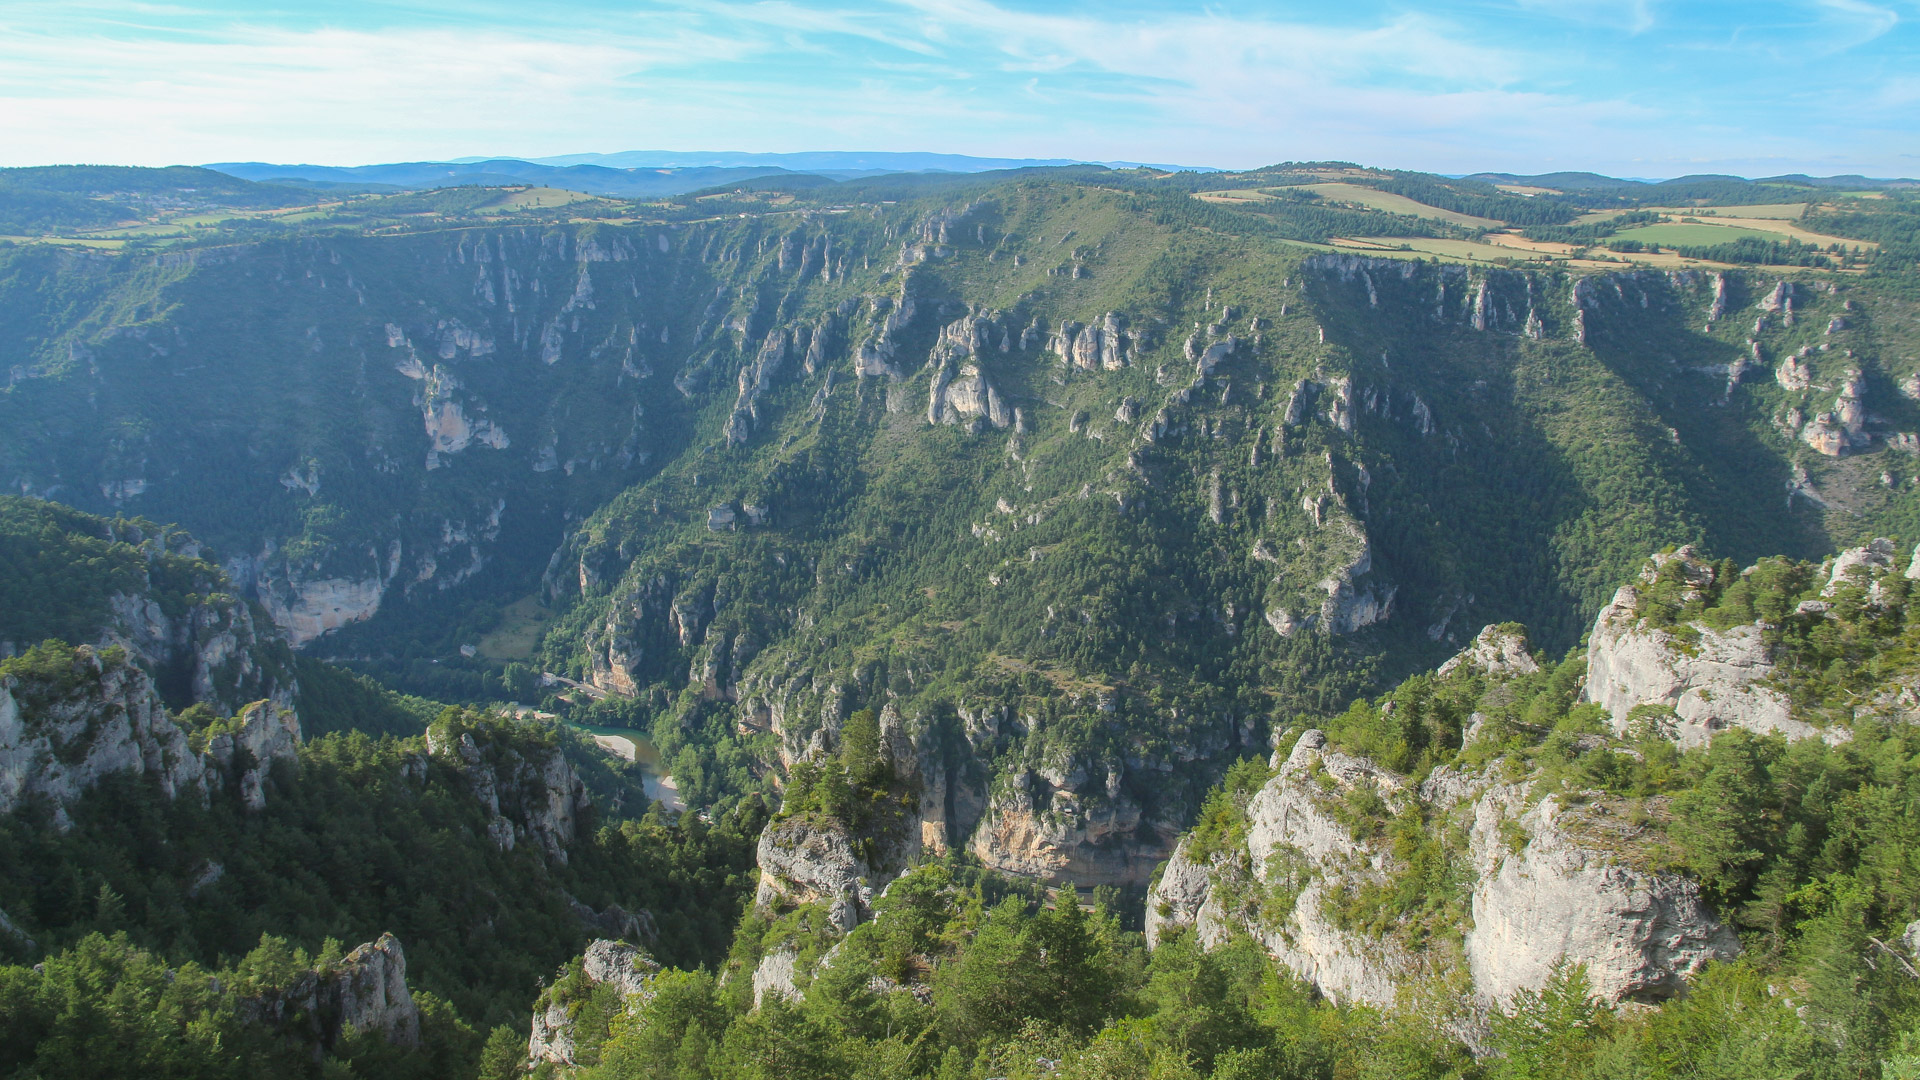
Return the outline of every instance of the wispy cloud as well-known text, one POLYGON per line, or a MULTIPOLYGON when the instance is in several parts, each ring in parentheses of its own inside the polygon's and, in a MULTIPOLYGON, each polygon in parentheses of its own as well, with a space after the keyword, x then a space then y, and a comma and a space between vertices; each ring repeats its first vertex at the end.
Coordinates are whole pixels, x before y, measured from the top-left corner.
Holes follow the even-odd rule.
POLYGON ((626 0, 551 7, 425 0, 405 9, 370 5, 275 13, 234 0, 188 4, 17 1, 0 13, 0 157, 11 163, 59 160, 162 162, 251 158, 345 163, 500 152, 540 154, 649 147, 940 149, 997 155, 1066 156, 1246 165, 1293 157, 1340 157, 1439 169, 1623 166, 1627 163, 1799 159, 1907 160, 1916 143, 1909 70, 1914 20, 1875 0, 1806 0, 1765 7, 1628 0, 1513 0, 1404 8, 1357 0, 1350 11, 1317 5, 1120 7, 1010 0, 626 0))
POLYGON ((1517 8, 1549 15, 1578 24, 1622 29, 1637 35, 1653 29, 1657 23, 1653 0, 1515 0, 1517 8))

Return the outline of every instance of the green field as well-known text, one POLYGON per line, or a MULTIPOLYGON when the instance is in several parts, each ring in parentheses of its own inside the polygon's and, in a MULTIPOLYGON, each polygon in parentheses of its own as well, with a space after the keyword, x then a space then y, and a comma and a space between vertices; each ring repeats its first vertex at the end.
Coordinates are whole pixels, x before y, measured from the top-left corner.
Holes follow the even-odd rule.
POLYGON ((1615 235, 1619 239, 1636 241, 1664 246, 1706 246, 1729 243, 1745 238, 1751 238, 1769 242, 1781 240, 1779 234, 1741 227, 1702 223, 1661 223, 1622 231, 1615 235))
POLYGON ((1340 183, 1307 185, 1306 190, 1312 190, 1327 200, 1355 204, 1379 211, 1443 221, 1468 228, 1501 228, 1505 223, 1498 221, 1436 208, 1402 196, 1363 186, 1340 183))
POLYGON ((479 653, 490 660, 531 660, 546 630, 550 615, 537 595, 525 597, 504 609, 500 625, 477 644, 479 653))
POLYGON ((1788 220, 1793 220, 1803 216, 1809 203, 1789 203, 1704 207, 1650 208, 1678 216, 1685 216, 1788 220))

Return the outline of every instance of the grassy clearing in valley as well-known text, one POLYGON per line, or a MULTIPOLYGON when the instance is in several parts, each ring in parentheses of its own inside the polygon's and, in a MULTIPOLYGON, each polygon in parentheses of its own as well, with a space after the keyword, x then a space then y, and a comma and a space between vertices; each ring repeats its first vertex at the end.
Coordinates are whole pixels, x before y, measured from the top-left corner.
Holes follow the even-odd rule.
POLYGON ((529 595, 503 609, 501 623, 493 632, 482 638, 477 647, 481 655, 489 659, 502 661, 531 659, 545 632, 551 615, 536 595, 529 595))

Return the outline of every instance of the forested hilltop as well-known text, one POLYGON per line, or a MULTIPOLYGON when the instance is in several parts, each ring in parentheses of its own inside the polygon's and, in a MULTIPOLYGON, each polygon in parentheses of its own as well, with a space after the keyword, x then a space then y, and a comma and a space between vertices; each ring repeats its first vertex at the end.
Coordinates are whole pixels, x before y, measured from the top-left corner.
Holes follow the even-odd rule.
MULTIPOLYGON (((1920 348, 1910 192, 1712 178, 1634 186, 1501 176, 1457 180, 1320 162, 1204 177, 1084 168, 812 184, 776 179, 665 200, 559 199, 517 188, 329 196, 112 170, 0 177, 0 198, 118 223, 26 226, 0 250, 0 475, 23 497, 0 504, 0 635, 24 724, 133 724, 99 770, 61 733, 17 772, 19 891, 0 900, 36 950, 137 967, 240 965, 264 933, 288 938, 280 983, 354 970, 324 942, 399 941, 421 994, 448 1005, 444 1061, 513 1061, 731 1076, 789 1060, 926 1075, 1013 1075, 1043 1059, 1088 1069, 1465 1071, 1510 1068, 1516 1001, 1574 1013, 1582 1050, 1625 1076, 1697 1066, 1647 1057, 1711 978, 1733 1011, 1825 967, 1796 952, 1903 822, 1905 559, 1920 538, 1920 348), (329 859, 329 903, 211 916, 180 898, 210 866, 259 895, 329 859), (690 812, 652 812, 635 768, 607 762, 565 724, 634 730, 659 752, 690 812), (1555 913, 1616 903, 1679 935, 1664 955, 1586 954, 1604 920, 1569 929, 1555 913), (1757 761, 1733 832, 1688 833, 1724 745, 1757 761), (1208 980, 1233 1036, 1164 1037, 1186 978, 1208 980), (1497 883, 1516 880, 1614 880, 1592 904, 1497 883), (662 1028, 619 1006, 671 984, 685 1015, 662 1028), (1619 608, 1650 552, 1682 549, 1730 561, 1666 556, 1640 589, 1672 609, 1619 608), (1823 802, 1869 787, 1888 809, 1866 825, 1823 802), (180 840, 128 849, 114 824, 131 815, 180 840), (1691 650, 1740 675, 1731 689, 1680 672, 1691 650), (1551 952, 1493 950, 1493 927, 1551 952)), ((1907 1028, 1904 984, 1890 976, 1871 1025, 1779 1028, 1846 1044, 1817 1067, 1866 1076, 1907 1028)), ((1912 962, 1905 894, 1879 883, 1862 916, 1876 973, 1912 962)), ((268 1008, 224 994, 184 1010, 268 1008)), ((323 1023, 322 1053, 354 1058, 323 1023)))
POLYGON ((627 935, 691 968, 725 957, 764 812, 754 801, 719 819, 672 821, 647 799, 639 773, 548 716, 453 708, 395 694, 347 671, 291 654, 277 628, 242 600, 192 536, 142 519, 103 519, 37 500, 0 496, 0 636, 0 1031, 0 1076, 61 1076, 367 1075, 471 1076, 490 1036, 512 1062, 523 1056, 526 1006, 544 976, 597 935, 627 935))

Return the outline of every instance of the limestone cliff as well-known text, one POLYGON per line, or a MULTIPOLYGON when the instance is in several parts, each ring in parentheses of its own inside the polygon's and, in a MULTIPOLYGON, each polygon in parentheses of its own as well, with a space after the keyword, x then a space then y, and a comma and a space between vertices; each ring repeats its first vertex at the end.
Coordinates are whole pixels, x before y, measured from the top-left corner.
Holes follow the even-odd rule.
POLYGON ((1541 668, 1531 654, 1525 628, 1514 624, 1485 626, 1469 646, 1437 668, 1437 674, 1444 676, 1463 666, 1471 667, 1491 675, 1523 675, 1538 672, 1541 668))
MULTIPOLYGON (((594 996, 607 996, 617 1012, 632 1013, 653 996, 653 980, 660 968, 642 948, 617 940, 598 939, 589 943, 581 957, 567 966, 562 977, 544 991, 534 1005, 527 1054, 528 1067, 547 1065, 568 1068, 580 1065, 576 1017, 581 1003, 594 996)), ((604 1038, 604 1030, 593 1034, 604 1038)))
POLYGON ((430 759, 457 772, 471 794, 488 813, 487 835, 503 850, 511 850, 520 842, 532 840, 548 860, 564 864, 568 859, 566 847, 574 839, 579 817, 592 806, 586 788, 557 742, 544 739, 475 738, 475 730, 463 721, 443 719, 430 726, 426 737, 430 759))
POLYGON ((1520 990, 1538 988, 1561 960, 1586 965, 1595 993, 1608 1001, 1654 1001, 1682 992, 1684 979, 1709 961, 1738 955, 1739 939, 1711 912, 1691 880, 1645 867, 1619 853, 1644 840, 1603 800, 1569 808, 1558 796, 1533 797, 1530 784, 1495 783, 1500 764, 1467 776, 1443 768, 1419 788, 1366 760, 1329 747, 1320 731, 1307 731, 1248 806, 1244 842, 1200 857, 1184 839, 1148 897, 1149 942, 1169 928, 1193 925, 1205 945, 1217 945, 1237 933, 1251 934, 1275 959, 1332 999, 1390 1007, 1411 978, 1469 974, 1477 1011, 1501 1006, 1520 990), (1460 912, 1461 944, 1423 943, 1393 931, 1369 932, 1339 914, 1355 894, 1384 885, 1403 866, 1380 834, 1357 834, 1341 818, 1356 799, 1379 799, 1391 815, 1419 807, 1434 830, 1464 829, 1469 837, 1463 856, 1474 881, 1468 910, 1460 912))
POLYGON ((1668 706, 1677 720, 1672 736, 1683 746, 1699 746, 1719 730, 1735 726, 1758 732, 1778 732, 1794 739, 1820 734, 1813 726, 1792 717, 1787 695, 1767 683, 1774 671, 1762 624, 1750 624, 1719 630, 1699 622, 1676 628, 1651 627, 1640 613, 1641 593, 1663 572, 1681 577, 1689 589, 1704 589, 1713 584, 1717 571, 1690 547, 1651 559, 1637 584, 1623 585, 1596 620, 1589 640, 1585 698, 1607 709, 1617 731, 1627 733, 1633 709, 1645 705, 1668 706))
MULTIPOLYGON (((1708 905, 1694 880, 1661 866, 1663 805, 1632 807, 1626 799, 1542 779, 1523 758, 1495 757, 1489 748, 1432 769, 1420 784, 1333 744, 1320 730, 1301 731, 1226 832, 1219 820, 1182 839, 1150 891, 1146 921, 1150 945, 1169 929, 1191 926, 1208 948, 1243 933, 1330 999, 1389 1006, 1414 982, 1471 988, 1459 1021, 1471 1027, 1520 991, 1539 988, 1561 961, 1585 965, 1595 993, 1607 1001, 1657 1001, 1683 992, 1686 979, 1710 961, 1737 956, 1741 942, 1708 905), (1409 911, 1383 916, 1379 905, 1412 866, 1386 822, 1416 828, 1462 883, 1460 891, 1416 925, 1409 911)), ((1517 625, 1489 626, 1433 676, 1436 686, 1473 694, 1482 708, 1495 709, 1518 688, 1546 679, 1517 625)), ((1652 570, 1691 588, 1706 588, 1712 568, 1686 551, 1662 559, 1652 570)), ((1591 670, 1588 697, 1630 697, 1643 680, 1620 690, 1618 661, 1591 670)), ((1589 735, 1579 745, 1595 755, 1640 755, 1628 743, 1589 735)), ((1718 726, 1655 728, 1643 736, 1705 740, 1718 726)), ((1476 711, 1461 736, 1468 745, 1485 738, 1486 717, 1476 711)), ((1769 708, 1769 699, 1722 694, 1750 708, 1769 708)), ((1595 640, 1625 617, 1610 607, 1595 640)), ((1724 712, 1730 726, 1747 726, 1745 714, 1724 712)), ((1661 638, 1662 671, 1675 671, 1661 638)))
POLYGON ((190 789, 204 790, 204 767, 190 747, 187 734, 172 722, 145 672, 127 662, 123 653, 103 652, 81 645, 69 663, 50 664, 44 672, 0 675, 0 813, 38 796, 52 804, 56 824, 66 825, 66 808, 106 775, 123 772, 153 775, 170 798, 190 789))
POLYGON ((66 616, 56 630, 44 621, 47 612, 14 609, 0 614, 0 658, 21 653, 47 637, 121 651, 153 678, 163 697, 175 710, 199 703, 221 716, 231 716, 251 702, 269 699, 282 708, 294 707, 297 687, 286 642, 210 559, 202 543, 182 530, 142 519, 95 517, 39 500, 5 497, 6 530, 15 555, 32 561, 14 566, 37 587, 60 589, 67 599, 52 605, 66 616))
MULTIPOLYGON (((898 712, 889 707, 877 719, 881 772, 867 779, 854 801, 855 815, 804 808, 784 814, 766 827, 755 850, 759 879, 753 906, 769 914, 807 905, 824 907, 830 927, 843 935, 871 916, 871 900, 927 848, 919 813, 924 775, 913 732, 898 712)), ((838 749, 840 726, 817 728, 801 756, 810 768, 838 768, 832 756, 838 749)))
POLYGON ((817 904, 826 907, 830 923, 842 932, 849 932, 869 914, 873 895, 905 864, 875 868, 854 851, 857 841, 845 824, 832 818, 788 817, 769 826, 761 836, 755 855, 760 877, 754 903, 761 909, 817 904))
POLYGON ((983 864, 1009 874, 1082 887, 1145 884, 1157 862, 1171 849, 1176 829, 1170 822, 1148 820, 1140 804, 1125 795, 1117 775, 1110 780, 1071 762, 1016 772, 997 783, 984 816, 968 841, 968 851, 983 864))
POLYGON ((1392 1005, 1398 980, 1412 971, 1415 958, 1402 944, 1339 926, 1326 914, 1331 891, 1381 883, 1392 869, 1390 852, 1355 835, 1334 816, 1333 807, 1350 793, 1362 793, 1401 805, 1414 796, 1404 779, 1329 746, 1317 730, 1302 735, 1275 775, 1248 804, 1244 846, 1196 862, 1184 840, 1148 898, 1148 935, 1151 943, 1165 927, 1193 924, 1205 945, 1217 945, 1238 931, 1252 934, 1276 959, 1335 1001, 1392 1005))
POLYGON ((265 781, 275 761, 296 761, 300 732, 297 714, 270 701, 255 702, 233 718, 219 719, 196 731, 184 730, 167 711, 146 672, 129 661, 123 651, 82 646, 72 651, 39 649, 14 663, 12 673, 0 675, 0 814, 31 801, 45 800, 58 828, 68 825, 67 807, 109 774, 130 773, 152 776, 169 798, 192 792, 204 798, 211 792, 232 788, 252 810, 266 805, 265 781))
POLYGON ((1466 940, 1467 960, 1477 992, 1491 1002, 1505 1003, 1518 991, 1540 987, 1561 959, 1584 964, 1594 993, 1606 1001, 1658 1001, 1684 992, 1684 980, 1710 961, 1735 957, 1741 951, 1738 937, 1718 920, 1691 879, 1645 868, 1634 847, 1647 842, 1646 832, 1623 819, 1622 806, 1607 799, 1569 806, 1557 795, 1531 801, 1527 785, 1489 787, 1472 806, 1471 855, 1478 879, 1472 898, 1472 929, 1466 940), (1523 847, 1513 850, 1514 836, 1525 837, 1523 847))
POLYGON ((248 1000, 242 1004, 242 1016, 319 1048, 334 1049, 348 1033, 377 1033, 396 1046, 411 1048, 420 1045, 420 1014, 406 981, 406 960, 400 941, 388 932, 375 941, 358 946, 335 965, 302 973, 289 985, 248 1000))

